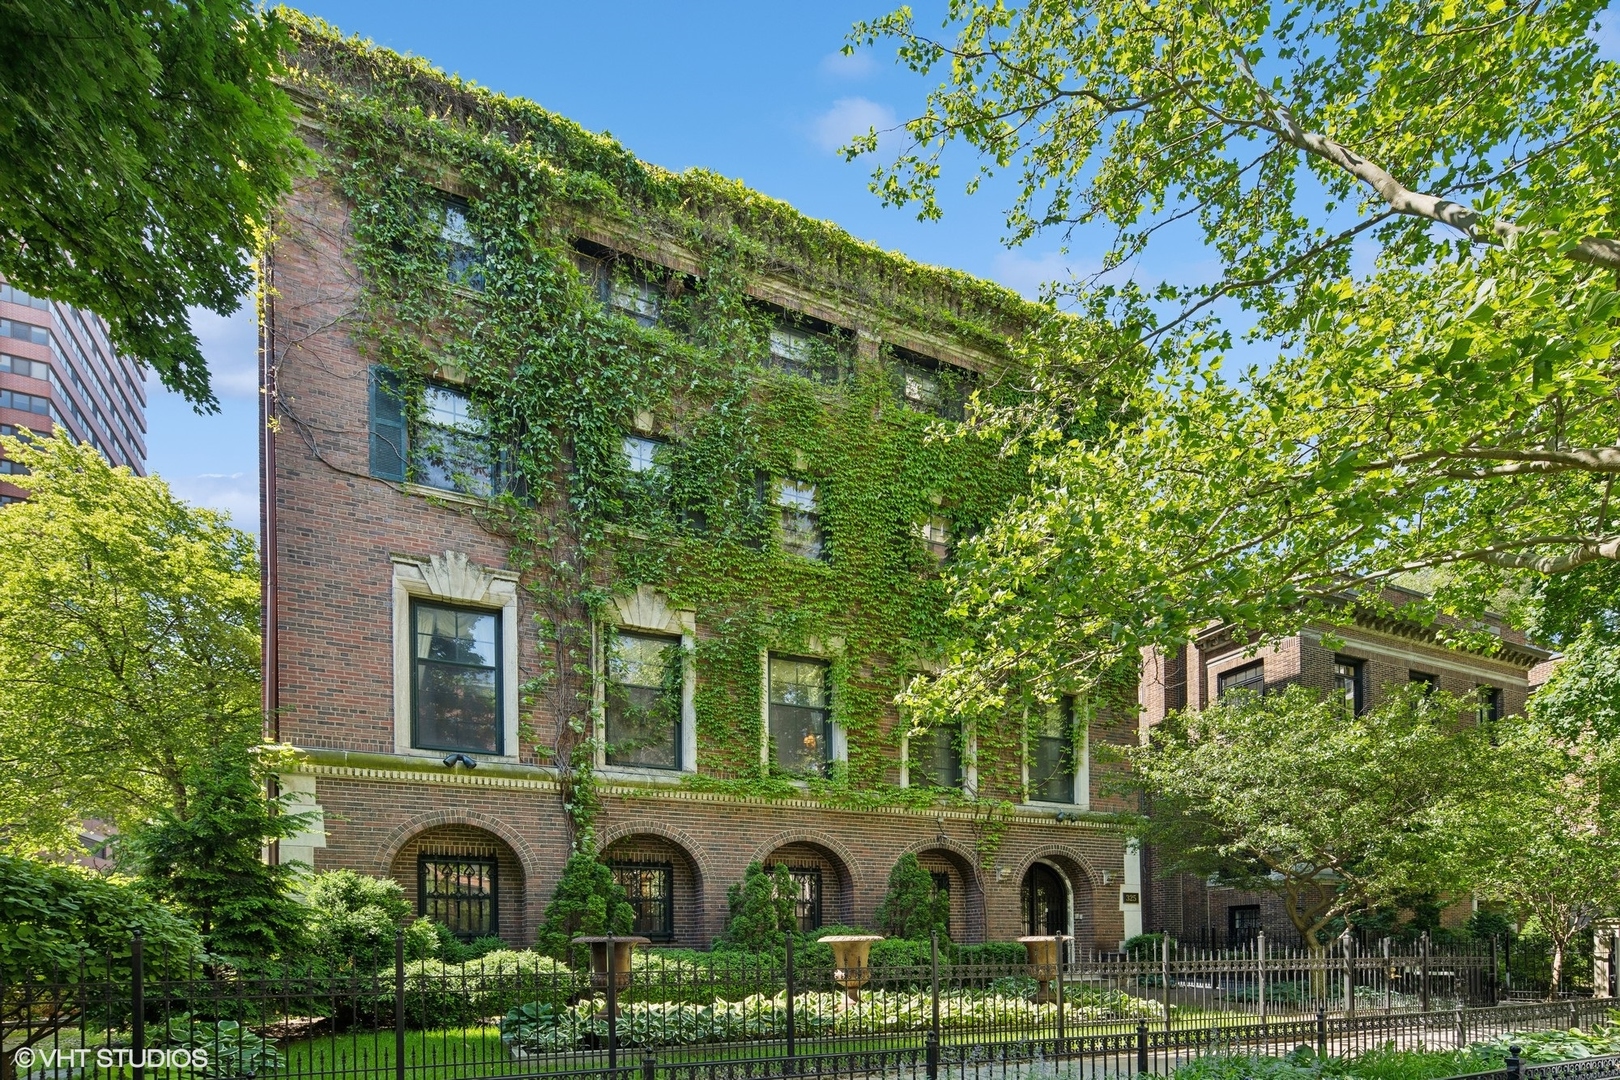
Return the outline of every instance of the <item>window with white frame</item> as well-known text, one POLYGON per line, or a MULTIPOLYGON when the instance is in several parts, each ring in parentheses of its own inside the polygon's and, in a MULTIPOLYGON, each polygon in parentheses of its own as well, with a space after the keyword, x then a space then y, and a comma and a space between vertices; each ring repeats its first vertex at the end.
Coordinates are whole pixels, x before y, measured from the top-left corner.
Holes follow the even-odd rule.
POLYGON ((682 652, 679 638, 622 631, 615 632, 608 646, 604 695, 605 761, 607 765, 678 770, 682 768, 682 652))
POLYGON ((412 642, 412 745, 419 748, 500 755, 504 752, 501 681, 501 630, 499 613, 420 600, 411 603, 412 642))

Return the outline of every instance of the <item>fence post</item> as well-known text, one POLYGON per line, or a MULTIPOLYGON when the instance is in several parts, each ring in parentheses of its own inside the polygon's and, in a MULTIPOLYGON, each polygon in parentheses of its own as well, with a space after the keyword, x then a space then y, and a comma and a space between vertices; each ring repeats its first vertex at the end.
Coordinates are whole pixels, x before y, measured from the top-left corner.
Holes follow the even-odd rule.
POLYGON ((1429 983, 1429 968, 1430 940, 1428 931, 1424 931, 1420 939, 1420 1010, 1426 1013, 1430 1011, 1431 1001, 1429 983))
POLYGON ((1517 1045, 1510 1045, 1508 1054, 1504 1063, 1504 1069, 1507 1080, 1519 1080, 1522 1076, 1522 1062, 1520 1058, 1521 1047, 1517 1045))
POLYGON ((402 932, 396 932, 395 951, 394 1020, 395 1021, 394 1072, 396 1080, 405 1080, 405 984, 404 939, 402 932))
POLYGON ((133 1073, 135 1080, 142 1080, 145 1074, 143 1062, 145 1037, 144 1002, 144 940, 142 931, 137 928, 133 934, 131 945, 131 965, 132 977, 131 998, 132 1020, 132 1055, 135 1062, 133 1073))
POLYGON ((1165 1028, 1168 1033, 1170 1029, 1170 1003, 1169 999, 1170 977, 1170 936, 1166 930, 1161 938, 1162 972, 1162 1002, 1164 1009, 1165 1028))
POLYGON ((1386 1014, 1391 1010, 1391 989, 1390 985, 1392 969, 1391 956, 1391 940, 1386 936, 1382 941, 1383 955, 1383 972, 1384 996, 1385 1000, 1384 1007, 1386 1014))
POLYGON ((641 1066, 641 1070, 642 1080, 655 1080, 656 1074, 656 1058, 649 1052, 643 1055, 641 1066))
POLYGON ((1499 985, 1498 956, 1497 937, 1493 932, 1490 939, 1490 970, 1487 1003, 1493 1007, 1500 1002, 1499 985))
POLYGON ((927 1035, 925 1041, 925 1066, 927 1080, 938 1080, 940 1059, 940 1040, 938 1032, 931 1030, 927 1035))
POLYGON ((1456 1048, 1461 1049, 1467 1045, 1465 1021, 1463 1010, 1460 1004, 1455 1007, 1454 1014, 1456 1030, 1456 1048))
POLYGON ((937 930, 931 932, 931 1031, 936 1040, 940 1030, 939 960, 938 935, 937 930))
POLYGON ((617 1068, 616 1022, 617 1018, 617 976, 615 962, 615 944, 614 935, 610 929, 606 936, 607 1013, 608 1065, 610 1071, 617 1068))
POLYGON ((1319 1057, 1325 1057, 1327 1052, 1327 1041, 1326 1012, 1325 1007, 1319 1007, 1317 1011, 1316 1023, 1317 1045, 1317 1052, 1319 1057))
POLYGON ((1256 965, 1260 1023, 1263 1030, 1267 1022, 1267 993, 1265 964, 1267 947, 1265 931, 1261 928, 1256 937, 1256 965))
POLYGON ((1137 1035, 1137 1073, 1140 1075, 1148 1073, 1148 1034, 1146 1020, 1139 1020, 1137 1035))
POLYGON ((1061 1055, 1066 1034, 1065 1023, 1064 973, 1066 954, 1064 935, 1058 935, 1057 942, 1056 1003, 1056 1036, 1059 1046, 1056 1054, 1061 1055))
POLYGON ((1344 1008, 1347 1016, 1353 1018, 1355 1014, 1355 974, 1354 957, 1355 939, 1347 928, 1343 935, 1344 961, 1344 1008))
POLYGON ((1571 1000, 1568 1004, 1569 1020, 1568 1028, 1573 1029, 1578 1026, 1577 1011, 1577 1007, 1575 1001, 1571 1000))
POLYGON ((794 1061, 796 1054, 796 1024, 794 949, 793 933, 789 932, 785 935, 786 951, 785 974, 786 998, 786 1053, 787 1071, 791 1073, 795 1071, 794 1061))

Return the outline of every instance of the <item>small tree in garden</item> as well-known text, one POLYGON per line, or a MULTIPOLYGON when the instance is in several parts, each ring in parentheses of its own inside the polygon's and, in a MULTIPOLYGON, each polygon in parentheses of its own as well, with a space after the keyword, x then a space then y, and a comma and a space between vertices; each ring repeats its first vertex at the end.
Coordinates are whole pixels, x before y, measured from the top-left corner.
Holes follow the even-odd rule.
POLYGON ((590 854, 576 853, 569 857, 545 914, 535 946, 538 951, 562 960, 583 961, 583 950, 572 945, 573 938, 578 935, 629 934, 633 928, 635 914, 623 889, 614 878, 611 870, 590 854))
POLYGON ((796 890, 791 875, 785 866, 779 865, 768 871, 757 861, 747 867, 743 882, 731 885, 728 891, 729 918, 726 930, 719 944, 729 948, 764 951, 780 948, 785 935, 796 930, 795 906, 796 890))
POLYGON ((303 942, 306 912, 295 896, 296 864, 271 865, 260 856, 265 842, 292 836, 305 824, 307 815, 283 814, 266 796, 250 762, 232 755, 186 778, 191 791, 190 816, 183 818, 167 808, 135 834, 136 860, 147 891, 179 908, 197 923, 210 953, 238 960, 266 959, 286 953, 303 942))
POLYGON ((310 953, 334 971, 369 974, 393 964, 395 936, 403 930, 405 934, 405 953, 408 960, 433 956, 437 947, 437 934, 433 924, 424 917, 408 924, 412 911, 398 882, 364 876, 347 870, 337 870, 315 876, 308 885, 310 953))
POLYGON ((886 893, 877 911, 877 920, 883 931, 892 937, 926 940, 935 931, 943 938, 948 937, 949 908, 949 893, 936 888, 933 876, 921 866, 915 854, 907 853, 901 857, 889 875, 886 893))

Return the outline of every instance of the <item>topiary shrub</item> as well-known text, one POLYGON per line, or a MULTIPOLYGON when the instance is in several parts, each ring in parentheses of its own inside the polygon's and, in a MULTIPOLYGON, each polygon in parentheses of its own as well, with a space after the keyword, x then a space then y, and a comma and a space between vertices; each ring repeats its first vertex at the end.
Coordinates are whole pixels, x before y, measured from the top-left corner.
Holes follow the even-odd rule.
POLYGON ((634 910, 608 867, 589 854, 575 853, 569 857, 546 911, 535 945, 537 952, 571 963, 578 970, 588 965, 588 950, 571 942, 578 935, 630 934, 634 923, 634 910))
POLYGON ((404 930, 406 961, 435 956, 440 941, 434 923, 423 918, 410 922, 412 911, 398 882, 359 875, 346 869, 318 874, 308 881, 305 896, 310 907, 309 928, 311 954, 328 972, 336 975, 369 976, 394 965, 395 935, 404 930))
POLYGON ((729 919, 725 932, 716 944, 717 948, 747 950, 774 954, 783 948, 785 935, 796 931, 795 907, 797 892, 788 869, 780 864, 768 873, 760 862, 747 866, 743 882, 732 885, 728 890, 729 919))
POLYGON ((936 931, 942 939, 948 938, 949 906, 949 893, 937 889, 932 875, 921 867, 915 854, 907 853, 900 858, 889 875, 886 892, 877 911, 877 920, 884 933, 891 937, 926 940, 936 931))

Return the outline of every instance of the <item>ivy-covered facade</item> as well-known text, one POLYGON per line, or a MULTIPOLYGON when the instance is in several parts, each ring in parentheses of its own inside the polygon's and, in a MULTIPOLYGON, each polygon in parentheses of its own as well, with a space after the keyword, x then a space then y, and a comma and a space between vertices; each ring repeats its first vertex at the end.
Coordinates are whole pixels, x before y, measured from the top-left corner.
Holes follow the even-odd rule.
POLYGON ((500 96, 310 22, 296 22, 293 82, 314 164, 276 219, 263 264, 266 691, 275 737, 302 753, 282 787, 321 818, 279 857, 397 877, 425 912, 469 935, 492 932, 527 945, 570 851, 595 851, 625 886, 649 938, 705 946, 725 924, 725 891, 752 861, 788 865, 799 885, 801 925, 871 924, 891 867, 913 852, 950 896, 952 937, 969 942, 1051 930, 1108 950, 1141 929, 1141 867, 1115 824, 1101 745, 1136 741, 1136 717, 1074 696, 1016 701, 995 724, 914 728, 894 702, 910 679, 926 678, 951 630, 946 588, 954 547, 1026 489, 1025 463, 961 422, 981 401, 1011 401, 1022 389, 1019 343, 1040 339, 1055 317, 1000 287, 887 253, 710 172, 667 173, 530 102, 500 96))

